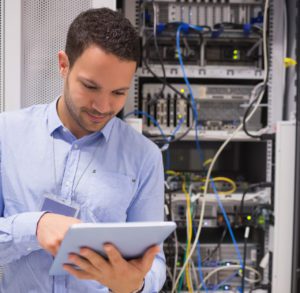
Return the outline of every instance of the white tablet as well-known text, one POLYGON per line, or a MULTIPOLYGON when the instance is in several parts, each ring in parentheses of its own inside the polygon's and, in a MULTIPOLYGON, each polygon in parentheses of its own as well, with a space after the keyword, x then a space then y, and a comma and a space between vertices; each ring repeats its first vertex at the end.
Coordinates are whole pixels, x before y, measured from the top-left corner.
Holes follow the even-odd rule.
POLYGON ((103 244, 107 243, 111 243, 117 247, 125 259, 130 259, 140 257, 151 245, 160 244, 175 230, 176 226, 175 222, 126 222, 124 223, 83 223, 72 225, 65 235, 60 248, 49 271, 49 275, 66 275, 69 273, 64 270, 62 265, 68 263, 68 253, 79 253, 80 247, 88 247, 98 252, 104 256, 103 244))

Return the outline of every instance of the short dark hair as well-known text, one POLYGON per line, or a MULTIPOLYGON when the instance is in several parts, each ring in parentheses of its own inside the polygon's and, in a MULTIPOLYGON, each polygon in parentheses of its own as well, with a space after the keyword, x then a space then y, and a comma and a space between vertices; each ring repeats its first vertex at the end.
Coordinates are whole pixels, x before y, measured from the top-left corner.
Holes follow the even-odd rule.
POLYGON ((96 45, 105 51, 105 52, 114 54, 122 60, 135 61, 138 65, 140 56, 139 39, 137 32, 128 19, 125 18, 121 13, 105 8, 98 9, 90 9, 81 13, 74 19, 69 28, 67 36, 65 51, 69 59, 70 67, 72 67, 75 62, 81 55, 85 49, 92 45, 96 45))

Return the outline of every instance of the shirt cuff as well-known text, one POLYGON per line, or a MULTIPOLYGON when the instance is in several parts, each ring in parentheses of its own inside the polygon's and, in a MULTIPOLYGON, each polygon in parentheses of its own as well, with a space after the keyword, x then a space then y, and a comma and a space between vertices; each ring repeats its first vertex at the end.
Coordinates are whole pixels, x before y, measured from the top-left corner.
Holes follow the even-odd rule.
POLYGON ((149 293, 153 292, 153 288, 151 272, 150 271, 150 275, 149 272, 145 277, 143 287, 141 291, 143 293, 149 293))
POLYGON ((12 229, 13 236, 13 240, 16 246, 21 252, 27 251, 29 253, 35 250, 42 249, 37 239, 36 234, 37 225, 40 219, 46 212, 27 212, 25 213, 18 214, 15 218, 13 222, 13 231, 12 229))
MULTIPOLYGON (((145 285, 145 279, 144 279, 142 284, 139 289, 133 291, 130 293, 142 293, 145 285)), ((109 292, 113 292, 110 288, 109 291, 109 292)))

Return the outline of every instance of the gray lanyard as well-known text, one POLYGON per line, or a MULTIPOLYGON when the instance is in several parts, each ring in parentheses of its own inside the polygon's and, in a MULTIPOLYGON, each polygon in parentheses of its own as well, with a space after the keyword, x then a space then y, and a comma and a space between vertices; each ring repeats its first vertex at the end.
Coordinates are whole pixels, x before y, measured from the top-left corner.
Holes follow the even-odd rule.
MULTIPOLYGON (((75 202, 76 200, 75 192, 81 180, 86 172, 93 161, 95 157, 98 148, 100 145, 101 141, 100 139, 99 144, 96 144, 95 149, 93 152, 90 160, 78 179, 76 184, 74 188, 72 187, 71 193, 71 197, 75 202)), ((55 149, 54 134, 53 132, 52 139, 53 158, 54 182, 55 181, 56 190, 57 194, 59 193, 58 186, 56 168, 56 158, 55 149)), ((80 162, 81 152, 80 150, 78 161, 78 163, 76 167, 74 179, 75 180, 77 176, 78 167, 80 162)))

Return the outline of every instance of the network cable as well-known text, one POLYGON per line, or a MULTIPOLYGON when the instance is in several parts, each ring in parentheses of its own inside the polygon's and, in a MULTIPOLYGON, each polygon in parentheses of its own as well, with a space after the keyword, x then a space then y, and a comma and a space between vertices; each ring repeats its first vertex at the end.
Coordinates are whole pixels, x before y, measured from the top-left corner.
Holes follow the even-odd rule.
MULTIPOLYGON (((216 161, 221 153, 227 145, 232 139, 242 128, 244 124, 240 124, 236 129, 225 141, 221 146, 215 155, 209 167, 207 174, 207 179, 205 185, 204 196, 202 200, 202 205, 198 228, 193 245, 191 249, 190 253, 185 262, 180 272, 173 288, 172 293, 174 292, 179 279, 189 260, 192 256, 194 252, 200 235, 203 222, 204 213, 205 209, 205 201, 208 189, 209 181, 211 177, 211 173, 216 161)), ((268 14, 269 0, 266 0, 264 9, 263 32, 263 51, 265 68, 264 75, 264 83, 266 83, 268 74, 268 65, 267 46, 266 35, 268 14)), ((252 110, 246 118, 246 122, 251 119, 258 107, 263 97, 263 94, 260 94, 256 104, 252 110)), ((247 268, 247 266, 244 267, 247 268)))
POLYGON ((218 194, 215 184, 212 181, 212 187, 214 191, 216 199, 217 199, 219 207, 220 207, 226 223, 233 243, 240 262, 240 265, 243 266, 243 262, 238 246, 233 232, 227 215, 222 203, 218 194))
POLYGON ((185 120, 184 119, 183 117, 180 117, 179 121, 176 127, 171 134, 170 138, 166 136, 159 123, 153 116, 146 112, 137 110, 134 110, 134 111, 127 113, 124 117, 125 120, 128 116, 135 115, 141 115, 145 116, 149 119, 150 119, 154 126, 155 126, 158 128, 165 143, 165 144, 162 148, 163 151, 167 149, 166 145, 169 145, 175 139, 172 139, 180 129, 185 120))
MULTIPOLYGON (((153 10, 154 15, 153 18, 153 31, 155 48, 158 55, 160 64, 161 64, 163 75, 163 79, 164 81, 161 89, 159 95, 159 97, 162 97, 164 90, 166 86, 166 75, 164 63, 160 53, 158 45, 156 27, 157 29, 157 7, 154 0, 152 0, 153 10)), ((150 100, 149 104, 153 103, 154 101, 155 100, 151 101, 150 100)))
POLYGON ((251 229, 247 226, 245 229, 244 239, 244 243, 243 260, 242 276, 241 287, 241 293, 244 293, 245 281, 245 267, 246 261, 247 245, 247 241, 249 236, 250 230, 251 229))
POLYGON ((239 212, 239 213, 242 218, 244 206, 244 201, 246 196, 248 192, 257 188, 267 188, 267 187, 271 188, 275 185, 271 182, 262 182, 260 183, 253 184, 249 185, 244 191, 241 200, 239 212))
POLYGON ((238 276, 238 271, 237 271, 233 273, 226 278, 218 284, 213 287, 213 291, 215 291, 219 289, 219 288, 227 283, 231 282, 230 281, 238 276))
MULTIPOLYGON (((193 112, 194 112, 194 116, 196 121, 195 125, 196 147, 200 155, 200 159, 202 159, 201 156, 202 155, 199 142, 197 125, 198 127, 198 116, 197 109, 195 101, 191 87, 186 74, 181 54, 180 43, 180 33, 181 29, 185 29, 186 31, 190 26, 194 29, 199 29, 197 30, 202 31, 202 28, 198 28, 195 26, 191 26, 187 24, 180 24, 177 30, 176 39, 176 46, 177 48, 179 61, 181 66, 185 82, 189 90, 193 112)), ((235 238, 231 229, 229 221, 226 214, 225 210, 221 208, 224 215, 225 219, 227 218, 226 224, 227 224, 229 229, 231 232, 231 236, 235 247, 242 266, 242 260, 236 243, 235 238)), ((195 239, 194 244, 191 253, 190 252, 189 259, 195 249, 195 245, 197 242, 199 238, 200 234, 198 235, 197 233, 196 237, 197 241, 195 239)), ((183 271, 183 269, 182 269, 179 274, 177 281, 178 281, 183 271)), ((204 211, 203 209, 205 205, 205 201, 202 204, 202 211, 204 211)), ((189 260, 188 258, 185 262, 185 264, 187 264, 189 260)), ((200 228, 201 221, 199 222, 199 226, 200 228)), ((215 188, 214 182, 211 182, 214 184, 212 184, 215 188)), ((174 293, 174 289, 173 287, 173 291, 174 293)), ((205 181, 208 181, 208 177, 207 180, 205 181)), ((199 227, 198 230, 199 232, 199 227)))
MULTIPOLYGON (((240 276, 240 271, 239 269, 241 268, 240 265, 230 265, 228 266, 222 266, 218 267, 209 273, 208 273, 204 279, 204 283, 205 282, 211 278, 214 275, 220 271, 235 270, 239 270, 239 274, 240 276)), ((253 279, 245 278, 249 283, 257 283, 261 281, 261 276, 260 272, 251 267, 246 265, 245 268, 245 269, 250 271, 254 273, 257 277, 258 278, 251 280, 253 279)), ((198 288, 199 291, 202 287, 202 284, 200 284, 200 286, 198 288)))
MULTIPOLYGON (((190 250, 190 246, 192 238, 192 229, 193 231, 192 222, 192 218, 190 201, 190 197, 186 189, 186 179, 184 175, 183 177, 182 190, 186 197, 186 209, 187 229, 187 240, 186 255, 188 255, 190 250)), ((189 265, 187 265, 186 270, 186 274, 187 286, 189 291, 193 292, 193 288, 191 282, 191 280, 189 272, 189 265)))

